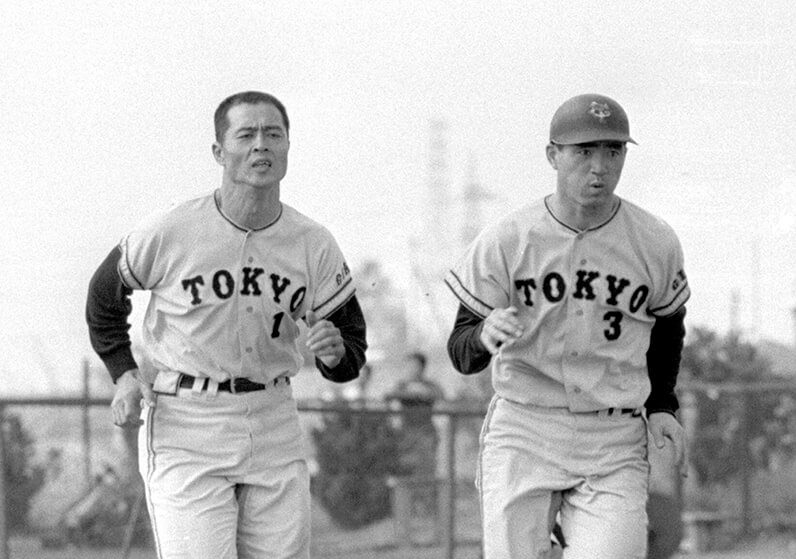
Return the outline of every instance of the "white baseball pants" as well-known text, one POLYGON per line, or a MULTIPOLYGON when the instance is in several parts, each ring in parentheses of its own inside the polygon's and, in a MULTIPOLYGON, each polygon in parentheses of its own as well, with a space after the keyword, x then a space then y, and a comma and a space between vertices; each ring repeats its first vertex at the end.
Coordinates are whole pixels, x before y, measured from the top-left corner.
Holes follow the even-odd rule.
POLYGON ((599 413, 572 413, 565 409, 536 407, 519 404, 494 396, 483 425, 477 478, 482 510, 484 559, 535 559, 549 557, 551 552, 550 534, 556 514, 560 514, 560 522, 567 545, 563 553, 564 559, 642 559, 646 558, 647 528, 646 504, 648 489, 647 432, 644 418, 639 416, 599 413))
POLYGON ((174 395, 158 394, 156 406, 142 411, 144 422, 139 434, 139 469, 143 477, 158 559, 308 559, 310 547, 310 497, 306 447, 290 385, 281 383, 263 390, 236 394, 178 388, 174 395))

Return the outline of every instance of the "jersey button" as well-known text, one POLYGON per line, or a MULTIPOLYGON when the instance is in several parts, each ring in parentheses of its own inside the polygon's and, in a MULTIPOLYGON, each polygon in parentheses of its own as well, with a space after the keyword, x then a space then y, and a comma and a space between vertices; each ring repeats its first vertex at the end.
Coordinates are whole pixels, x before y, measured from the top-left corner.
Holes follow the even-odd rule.
POLYGON ((251 263, 253 262, 253 257, 249 256, 251 257, 248 257, 248 262, 251 263))
POLYGON ((586 259, 582 259, 580 262, 581 265, 585 265, 587 262, 587 260, 586 259))
POLYGON ((576 315, 578 316, 582 316, 584 313, 584 311, 579 309, 579 310, 576 311, 576 315))
POLYGON ((246 308, 246 310, 248 313, 252 313, 253 312, 253 308, 254 307, 250 306, 246 308))
POLYGON ((578 352, 576 351, 572 351, 571 354, 572 357, 576 357, 578 356, 578 352))
POLYGON ((573 389, 573 392, 577 394, 579 394, 581 392, 581 388, 577 386, 576 385, 573 389))
POLYGON ((578 234, 576 237, 577 240, 581 240, 583 238, 583 234, 581 233, 582 234, 578 234))
POLYGON ((254 350, 250 347, 248 347, 245 349, 246 353, 250 353, 254 350))

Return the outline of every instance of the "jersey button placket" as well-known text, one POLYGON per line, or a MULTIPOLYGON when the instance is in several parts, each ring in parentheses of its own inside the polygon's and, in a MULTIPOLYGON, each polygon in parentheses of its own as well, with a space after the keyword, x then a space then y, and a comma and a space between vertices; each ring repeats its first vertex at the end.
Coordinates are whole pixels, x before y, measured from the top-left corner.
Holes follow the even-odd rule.
MULTIPOLYGON (((254 290, 249 285, 248 290, 239 289, 237 295, 238 321, 240 345, 242 350, 242 371, 251 370, 254 359, 254 349, 256 345, 256 339, 252 339, 252 333, 256 333, 257 329, 254 324, 257 319, 255 309, 255 299, 254 290)), ((240 280, 242 289, 244 276, 242 269, 245 267, 251 267, 255 259, 249 252, 249 242, 251 238, 252 232, 248 231, 244 239, 243 247, 241 258, 241 275, 240 280)))
POLYGON ((577 241, 580 235, 575 235, 569 244, 567 257, 563 260, 565 266, 562 272, 567 282, 567 293, 559 304, 564 306, 563 316, 566 322, 562 325, 566 333, 561 355, 562 378, 567 401, 571 402, 577 377, 573 361, 578 352, 572 349, 580 343, 576 333, 579 329, 575 318, 577 301, 572 298, 570 291, 572 287, 570 278, 574 277, 577 251, 577 241))

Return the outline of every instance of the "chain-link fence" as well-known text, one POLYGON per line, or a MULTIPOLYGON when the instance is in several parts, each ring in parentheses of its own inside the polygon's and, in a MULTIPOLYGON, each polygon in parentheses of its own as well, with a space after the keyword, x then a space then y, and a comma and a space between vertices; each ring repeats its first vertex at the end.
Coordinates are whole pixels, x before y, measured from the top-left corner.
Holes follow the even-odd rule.
MULTIPOLYGON (((413 419, 416 415, 381 402, 299 401, 300 416, 311 448, 313 557, 388 557, 478 558, 479 524, 478 503, 473 484, 475 461, 482 410, 444 404, 437 406, 424 426, 413 419)), ((112 426, 106 398, 28 399, 0 400, 0 411, 4 425, 3 456, 16 464, 12 474, 7 473, 0 494, 7 503, 0 527, 0 559, 30 557, 90 557, 104 549, 102 557, 154 557, 142 487, 137 471, 135 433, 112 426), (22 485, 27 486, 27 495, 17 495, 22 485)))
MULTIPOLYGON (((473 484, 483 408, 445 403, 434 407, 433 414, 423 418, 380 402, 300 401, 299 408, 311 448, 313 511, 313 558, 479 558, 480 522, 477 495, 473 484)), ((0 514, 0 559, 87 557, 149 559, 154 557, 141 484, 137 472, 134 435, 111 425, 107 399, 0 399, 3 429, 2 464, 5 474, 0 493, 5 506, 0 514)), ((689 477, 659 486, 672 493, 680 512, 677 525, 663 526, 658 530, 681 530, 683 550, 694 552, 730 545, 742 536, 792 528, 796 523, 796 384, 784 383, 773 385, 687 385, 680 388, 682 420, 689 440, 689 477)))
POLYGON ((766 382, 762 383, 689 383, 680 388, 681 411, 680 416, 687 433, 689 474, 683 481, 680 491, 687 539, 684 548, 689 549, 729 548, 738 539, 766 533, 789 532, 793 534, 796 527, 796 382, 766 382))

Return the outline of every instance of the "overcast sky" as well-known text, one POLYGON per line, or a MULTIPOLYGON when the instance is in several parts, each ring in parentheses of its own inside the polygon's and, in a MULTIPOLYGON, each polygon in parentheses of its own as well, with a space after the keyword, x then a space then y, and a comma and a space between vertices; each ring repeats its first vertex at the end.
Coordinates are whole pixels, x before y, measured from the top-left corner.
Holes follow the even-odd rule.
POLYGON ((550 117, 562 100, 583 92, 601 92, 618 100, 628 112, 634 139, 617 193, 666 219, 680 234, 692 289, 688 323, 725 331, 733 319, 747 334, 792 343, 793 329, 788 310, 796 303, 796 164, 796 47, 792 33, 796 9, 791 1, 643 3, 635 2, 477 2, 392 0, 336 2, 5 2, 0 5, 0 143, 4 202, 0 207, 2 230, 0 373, 7 393, 20 377, 45 391, 71 388, 83 356, 91 355, 82 311, 90 275, 111 247, 142 217, 175 201, 209 192, 220 183, 220 170, 211 156, 213 110, 226 95, 248 88, 269 91, 285 101, 291 120, 290 166, 282 190, 284 200, 332 229, 353 267, 367 259, 380 260, 399 286, 411 291, 408 239, 422 235, 427 197, 429 124, 434 118, 447 121, 452 195, 473 174, 493 196, 483 213, 486 221, 551 191, 554 177, 543 156, 550 117), (729 310, 736 292, 737 312, 729 310))

